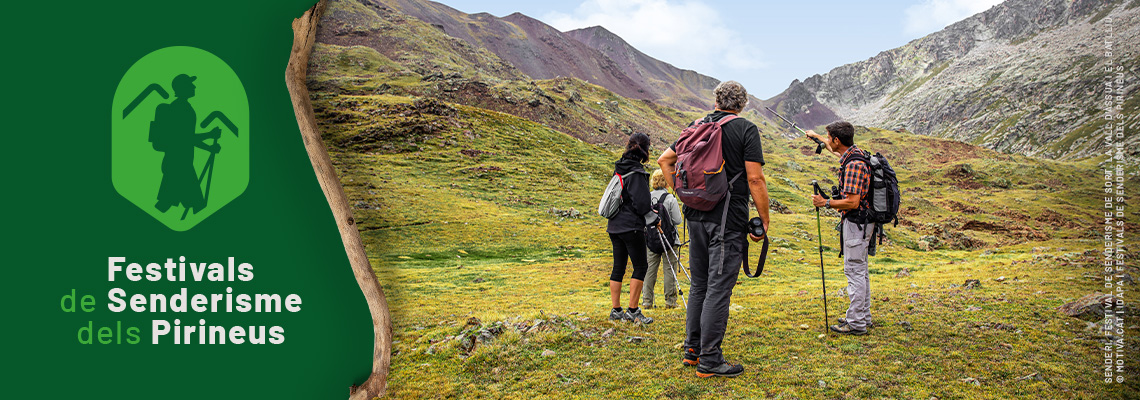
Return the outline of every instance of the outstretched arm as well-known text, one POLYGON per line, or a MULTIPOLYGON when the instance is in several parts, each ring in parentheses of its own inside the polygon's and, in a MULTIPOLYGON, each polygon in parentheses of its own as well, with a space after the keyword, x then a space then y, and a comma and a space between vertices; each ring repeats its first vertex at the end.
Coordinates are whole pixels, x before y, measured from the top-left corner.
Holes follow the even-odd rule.
POLYGON ((813 130, 808 130, 804 133, 809 137, 817 139, 821 141, 826 149, 836 155, 841 155, 833 146, 832 142, 827 135, 816 134, 813 130))
POLYGON ((196 147, 214 153, 220 152, 220 145, 216 144, 216 139, 220 138, 221 132, 220 128, 217 127, 207 132, 196 133, 194 142, 196 147), (215 139, 214 143, 209 145, 204 142, 209 139, 215 139))

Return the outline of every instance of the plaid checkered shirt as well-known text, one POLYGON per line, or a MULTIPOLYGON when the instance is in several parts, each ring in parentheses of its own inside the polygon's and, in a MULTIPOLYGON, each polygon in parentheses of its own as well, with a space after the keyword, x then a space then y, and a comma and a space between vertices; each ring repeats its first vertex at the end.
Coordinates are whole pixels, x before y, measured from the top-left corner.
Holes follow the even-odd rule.
MULTIPOLYGON (((859 209, 865 209, 869 208, 869 202, 866 195, 869 191, 871 180, 871 173, 869 167, 865 162, 859 161, 853 161, 844 169, 841 168, 839 175, 840 189, 844 196, 851 195, 858 195, 862 196, 860 203, 859 209)), ((855 152, 861 152, 870 159, 870 155, 853 144, 844 153, 840 159, 841 166, 855 152)), ((839 210, 845 214, 851 210, 839 210)))

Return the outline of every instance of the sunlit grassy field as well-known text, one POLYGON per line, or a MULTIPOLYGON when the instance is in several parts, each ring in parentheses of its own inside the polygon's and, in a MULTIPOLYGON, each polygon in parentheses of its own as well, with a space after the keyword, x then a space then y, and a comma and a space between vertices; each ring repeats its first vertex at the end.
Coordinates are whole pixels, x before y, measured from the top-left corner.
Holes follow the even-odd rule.
MULTIPOLYGON (((857 140, 870 150, 886 153, 898 170, 904 191, 902 220, 872 260, 872 311, 877 327, 865 337, 824 336, 815 211, 808 202, 811 179, 834 183, 834 157, 810 155, 808 143, 780 137, 773 127, 764 127, 769 191, 788 213, 773 212, 773 246, 764 276, 755 280, 741 277, 736 290, 724 350, 728 359, 745 364, 747 373, 735 379, 701 380, 679 363, 684 321, 684 310, 646 310, 658 321, 648 327, 609 323, 607 282, 611 262, 604 220, 594 213, 597 197, 613 168, 614 153, 526 120, 476 108, 390 96, 316 96, 318 111, 348 114, 347 123, 326 123, 324 134, 356 212, 368 251, 392 308, 396 344, 389 398, 766 398, 1125 398, 1137 395, 1137 385, 1102 385, 1102 332, 1055 310, 1063 303, 1103 289, 1097 240, 1099 195, 1093 162, 1066 164, 995 153, 963 144, 874 129, 860 130, 857 140), (967 279, 979 279, 980 287, 964 288, 967 279)), ((836 257, 836 216, 822 216, 825 265, 831 318, 839 317, 846 308, 841 260, 836 257)))

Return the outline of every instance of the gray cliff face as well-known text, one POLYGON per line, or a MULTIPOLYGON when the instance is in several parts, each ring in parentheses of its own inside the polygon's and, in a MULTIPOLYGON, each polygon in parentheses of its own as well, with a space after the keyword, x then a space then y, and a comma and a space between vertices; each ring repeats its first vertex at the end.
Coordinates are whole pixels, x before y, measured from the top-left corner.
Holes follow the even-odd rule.
MULTIPOLYGON (((887 128, 904 128, 915 133, 950 138, 1007 152, 1053 158, 1074 159, 1098 154, 1102 148, 1097 109, 1104 76, 1102 68, 1110 60, 1134 72, 1139 61, 1134 53, 1120 48, 1111 60, 1103 56, 1102 46, 1111 24, 1118 47, 1134 47, 1140 37, 1140 9, 1135 1, 1077 0, 1010 0, 906 45, 883 52, 867 60, 838 67, 824 74, 793 82, 786 91, 772 100, 782 101, 782 110, 796 114, 799 121, 819 120, 798 115, 807 110, 825 108, 854 123, 887 128)), ((1124 107, 1133 130, 1140 122, 1134 101, 1124 107)), ((1137 77, 1132 72, 1124 90, 1128 98, 1135 97, 1137 77)))

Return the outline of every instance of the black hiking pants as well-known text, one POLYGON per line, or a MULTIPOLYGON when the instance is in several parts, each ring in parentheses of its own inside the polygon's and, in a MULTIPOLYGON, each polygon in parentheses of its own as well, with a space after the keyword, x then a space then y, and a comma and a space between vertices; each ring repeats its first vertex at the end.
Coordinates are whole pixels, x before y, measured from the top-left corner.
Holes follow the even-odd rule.
POLYGON ((610 278, 611 281, 622 282, 626 272, 627 260, 631 262, 633 267, 632 279, 637 280, 643 280, 648 269, 648 265, 644 232, 640 231, 632 231, 619 234, 609 234, 613 247, 613 255, 614 259, 613 268, 610 278))
POLYGON ((701 364, 712 368, 725 362, 722 355, 721 346, 726 330, 732 292, 737 280, 741 267, 746 237, 745 233, 725 230, 723 239, 720 235, 720 227, 717 223, 688 220, 690 243, 689 265, 691 277, 691 284, 687 307, 685 347, 698 349, 701 364), (721 247, 724 247, 723 270, 721 268, 721 247))

